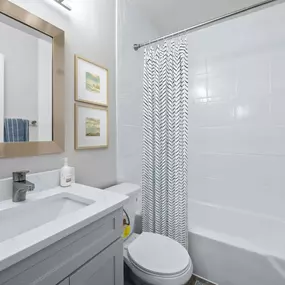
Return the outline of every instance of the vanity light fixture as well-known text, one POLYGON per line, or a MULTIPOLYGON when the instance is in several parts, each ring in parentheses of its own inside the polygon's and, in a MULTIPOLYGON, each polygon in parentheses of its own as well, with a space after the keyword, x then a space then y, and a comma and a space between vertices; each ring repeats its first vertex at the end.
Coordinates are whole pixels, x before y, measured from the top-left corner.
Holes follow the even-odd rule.
POLYGON ((70 11, 72 10, 71 1, 69 0, 53 0, 56 2, 66 9, 70 11))

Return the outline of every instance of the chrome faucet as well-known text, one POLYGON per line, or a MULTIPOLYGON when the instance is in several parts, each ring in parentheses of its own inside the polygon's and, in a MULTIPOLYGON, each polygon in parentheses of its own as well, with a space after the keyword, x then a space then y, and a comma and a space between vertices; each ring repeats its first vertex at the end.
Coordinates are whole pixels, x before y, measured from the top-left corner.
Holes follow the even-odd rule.
POLYGON ((32 183, 26 180, 26 174, 30 171, 21 171, 17 172, 13 172, 13 196, 12 198, 13 202, 21 202, 26 200, 26 192, 29 191, 33 191, 35 187, 36 186, 32 183))

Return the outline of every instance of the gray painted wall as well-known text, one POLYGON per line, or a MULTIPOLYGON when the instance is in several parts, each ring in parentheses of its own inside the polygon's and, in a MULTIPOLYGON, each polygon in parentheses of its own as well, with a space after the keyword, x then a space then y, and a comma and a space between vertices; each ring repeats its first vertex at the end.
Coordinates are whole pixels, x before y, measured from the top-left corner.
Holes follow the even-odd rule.
POLYGON ((116 107, 115 84, 115 69, 116 65, 115 58, 116 30, 115 24, 116 18, 116 0, 74 1, 74 9, 70 12, 63 9, 57 4, 47 0, 40 1, 20 0, 11 1, 64 30, 66 34, 65 59, 66 80, 65 84, 66 90, 66 152, 61 155, 53 155, 23 158, 5 159, 0 159, 0 178, 11 176, 12 171, 24 169, 28 169, 32 172, 38 172, 60 168, 62 164, 61 158, 65 156, 69 157, 70 164, 76 167, 76 178, 78 182, 93 186, 101 187, 116 183, 116 107), (110 140, 108 149, 81 151, 74 151, 74 75, 73 60, 74 54, 78 54, 91 60, 109 69, 109 106, 110 140))

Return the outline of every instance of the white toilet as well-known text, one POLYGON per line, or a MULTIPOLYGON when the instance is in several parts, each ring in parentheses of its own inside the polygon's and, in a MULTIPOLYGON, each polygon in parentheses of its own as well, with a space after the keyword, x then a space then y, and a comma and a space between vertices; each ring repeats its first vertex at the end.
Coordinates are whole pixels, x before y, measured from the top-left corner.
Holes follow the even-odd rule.
MULTIPOLYGON (((132 272, 132 280, 135 284, 140 285, 148 284, 149 285, 184 285, 189 281, 193 273, 193 266, 192 261, 186 249, 176 241, 164 236, 152 233, 143 233, 139 235, 131 232, 131 235, 124 241, 124 255, 125 263, 132 272)), ((126 183, 107 188, 106 190, 126 195, 130 197, 130 198, 124 208, 129 217, 132 231, 134 230, 136 213, 141 207, 140 195, 141 191, 140 187, 137 185, 126 183)))

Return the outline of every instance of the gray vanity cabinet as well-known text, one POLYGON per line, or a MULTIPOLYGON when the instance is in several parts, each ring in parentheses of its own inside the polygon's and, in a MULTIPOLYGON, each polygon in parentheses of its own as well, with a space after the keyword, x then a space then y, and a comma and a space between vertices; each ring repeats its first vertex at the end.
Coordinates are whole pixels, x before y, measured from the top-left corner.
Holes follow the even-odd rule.
POLYGON ((72 234, 49 246, 26 259, 0 273, 0 285, 97 285, 123 285, 123 242, 121 238, 122 226, 122 219, 123 211, 120 209, 112 213, 91 224, 87 225, 83 228, 72 234))
POLYGON ((119 240, 102 252, 81 268, 70 277, 70 285, 121 285, 124 283, 123 276, 123 245, 121 240, 119 240))

